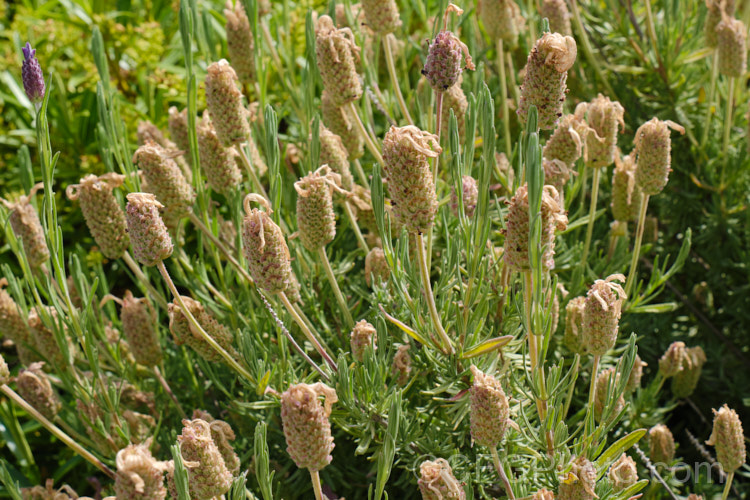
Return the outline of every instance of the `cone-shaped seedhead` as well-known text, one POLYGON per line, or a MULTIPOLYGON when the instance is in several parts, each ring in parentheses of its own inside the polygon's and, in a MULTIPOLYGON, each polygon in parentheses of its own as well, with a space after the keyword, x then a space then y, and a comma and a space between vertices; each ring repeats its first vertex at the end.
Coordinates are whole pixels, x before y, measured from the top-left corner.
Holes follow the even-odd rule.
POLYGON ((474 381, 470 391, 470 400, 471 404, 470 421, 472 441, 480 445, 495 449, 502 440, 508 425, 510 412, 508 400, 499 381, 492 376, 484 373, 472 364, 470 368, 474 377, 474 381))
POLYGON ((643 193, 651 196, 660 193, 667 184, 671 161, 671 147, 670 128, 684 134, 686 129, 675 123, 654 118, 639 127, 634 138, 636 161, 635 182, 641 189, 643 193))
POLYGON ((225 463, 217 446, 212 437, 209 423, 200 419, 193 420, 183 420, 183 427, 182 432, 177 439, 184 462, 188 472, 188 483, 191 497, 197 500, 209 500, 225 494, 231 486, 233 478, 225 463))
POLYGON ((420 466, 420 476, 418 483, 423 500, 465 500, 465 493, 462 486, 455 477, 449 463, 445 459, 439 458, 434 461, 424 461, 420 466))
POLYGON ((444 30, 439 32, 428 48, 428 52, 422 73, 425 77, 435 92, 445 92, 457 83, 463 70, 461 63, 462 54, 466 61, 465 65, 467 69, 475 69, 466 45, 458 39, 456 35, 449 31, 444 30))
POLYGON ((429 158, 438 156, 442 150, 439 145, 436 137, 413 126, 399 127, 392 126, 386 135, 383 144, 383 156, 389 191, 394 209, 394 214, 399 221, 404 224, 410 233, 426 233, 432 226, 437 209, 437 198, 431 170, 429 163, 429 158))
POLYGON ((21 370, 16 378, 16 383, 19 395, 40 413, 49 420, 54 420, 62 406, 58 396, 53 389, 49 379, 42 369, 43 363, 33 363, 25 369, 21 370))
MULTIPOLYGON (((529 205, 527 185, 520 186, 511 200, 506 219, 505 252, 503 257, 506 264, 513 270, 521 271, 530 269, 529 254, 529 205)), ((563 230, 567 227, 568 219, 560 203, 559 195, 556 189, 550 185, 545 185, 543 190, 541 212, 542 237, 541 242, 543 248, 542 263, 543 268, 547 270, 554 268, 554 260, 555 232, 563 230)))
POLYGON ((45 91, 45 86, 44 77, 39 62, 36 57, 36 49, 32 48, 28 41, 22 49, 24 60, 22 64, 22 81, 25 92, 30 101, 35 104, 40 103, 44 99, 45 91))
POLYGON ((159 212, 164 206, 157 200, 155 195, 148 193, 129 193, 127 197, 126 217, 129 233, 133 247, 134 257, 142 264, 146 266, 153 266, 172 255, 173 247, 172 240, 159 212))
POLYGON ((249 203, 255 201, 263 204, 270 212, 270 207, 265 199, 257 195, 247 195, 244 205, 246 214, 243 223, 243 232, 242 236, 244 251, 251 275, 257 286, 272 294, 283 292, 291 288, 295 282, 290 262, 290 253, 281 229, 271 218, 267 213, 256 208, 250 209, 249 203))
POLYGON ((88 228, 104 256, 110 259, 116 259, 121 257, 130 245, 125 214, 113 193, 113 189, 122 186, 125 176, 114 173, 110 173, 100 176, 88 175, 81 179, 80 184, 68 186, 66 190, 67 196, 72 200, 78 200, 88 228))
POLYGON ((675 374, 672 380, 672 389, 673 395, 677 398, 687 398, 692 394, 697 386, 702 371, 702 367, 707 361, 706 355, 702 347, 698 346, 686 349, 686 355, 682 361, 682 369, 675 374))
POLYGON ((632 393, 637 389, 641 387, 641 382, 643 374, 643 369, 648 363, 643 362, 639 355, 636 355, 633 367, 631 371, 625 388, 626 392, 632 393))
POLYGON ((639 213, 639 209, 643 195, 639 186, 637 186, 635 180, 636 164, 634 155, 626 155, 621 158, 618 154, 615 158, 615 167, 612 180, 612 192, 611 207, 613 216, 616 221, 627 222, 637 220, 639 213))
MULTIPOLYGON (((614 368, 609 368, 602 371, 597 375, 596 388, 594 403, 594 414, 597 422, 601 422, 603 414, 608 402, 607 396, 609 391, 610 395, 615 396, 620 377, 614 368), (610 388, 610 383, 613 386, 610 388)), ((615 398, 614 408, 611 409, 610 418, 614 418, 623 408, 625 404, 624 398, 622 393, 615 398)))
POLYGON ((559 160, 566 163, 571 169, 577 160, 581 157, 583 144, 581 135, 586 129, 585 124, 576 116, 572 114, 568 114, 563 116, 559 121, 554 131, 545 144, 543 151, 543 157, 548 160, 559 160))
POLYGON ((230 473, 235 477, 239 474, 241 462, 239 458, 230 442, 235 440, 236 436, 232 428, 227 422, 213 418, 209 413, 201 410, 194 410, 193 415, 193 419, 201 419, 209 423, 212 437, 219 450, 230 473))
POLYGON ((398 7, 395 0, 361 0, 361 6, 364 13, 367 27, 379 34, 384 35, 393 32, 401 26, 402 22, 401 23, 398 7))
POLYGON ((131 352, 137 362, 146 366, 158 366, 162 360, 162 351, 158 335, 155 328, 156 321, 155 312, 149 305, 145 298, 137 298, 127 289, 122 300, 122 307, 120 317, 123 329, 123 333, 128 343, 131 352))
POLYGON ((362 320, 356 323, 350 335, 350 346, 352 355, 355 360, 362 362, 364 358, 364 354, 367 347, 371 345, 375 351, 377 348, 377 332, 374 326, 366 320, 362 320))
POLYGON ((638 480, 638 471, 635 461, 630 457, 623 453, 619 459, 611 466, 608 475, 609 479, 615 492, 619 492, 624 490, 636 483, 638 480))
POLYGON ((517 46, 519 35, 525 28, 525 21, 515 0, 479 0, 477 7, 478 18, 481 19, 488 34, 494 45, 501 38, 508 49, 513 49, 517 46))
MULTIPOLYGON (((463 176, 462 180, 463 202, 465 215, 470 218, 473 217, 478 201, 478 189, 477 180, 470 176, 463 176)), ((454 187, 452 187, 451 196, 451 211, 455 217, 459 217, 459 211, 458 198, 454 187)))
POLYGON ((586 114, 586 124, 588 128, 584 131, 585 137, 584 160, 587 167, 594 168, 607 167, 615 161, 617 154, 617 137, 619 129, 624 127, 624 109, 618 101, 611 101, 608 97, 599 94, 592 102, 579 104, 575 111, 580 120, 586 114))
POLYGON ((332 171, 328 166, 324 166, 302 178, 293 185, 298 195, 296 211, 300 239, 307 250, 315 251, 333 241, 336 233, 335 214, 333 207, 332 192, 341 184, 341 177, 332 171))
POLYGON ((588 347, 588 351, 592 354, 601 356, 614 346, 619 329, 619 322, 623 302, 627 297, 621 285, 615 281, 625 281, 625 277, 620 274, 614 274, 603 280, 596 280, 589 290, 585 301, 583 318, 584 332, 584 341, 588 347))
MULTIPOLYGON (((192 328, 188 319, 180 307, 179 303, 176 299, 168 305, 169 320, 170 318, 169 328, 177 345, 186 344, 207 361, 214 362, 223 362, 224 358, 197 332, 192 328)), ((189 297, 182 296, 182 300, 193 316, 208 335, 233 357, 237 359, 238 355, 233 346, 233 336, 227 327, 218 322, 210 313, 206 311, 202 304, 189 297)))
POLYGON ((251 31, 249 20, 244 10, 242 2, 238 0, 232 7, 232 0, 228 0, 226 4, 224 14, 227 21, 226 28, 227 49, 230 59, 240 81, 245 85, 250 86, 256 81, 256 74, 253 33, 251 31))
POLYGON ((230 147, 225 147, 219 139, 213 124, 208 114, 204 113, 203 119, 197 129, 197 134, 200 157, 200 165, 205 173, 209 186, 215 191, 224 195, 228 195, 239 187, 242 181, 242 174, 237 163, 237 153, 235 149, 230 147))
POLYGON ((408 382, 411 371, 411 358, 408 351, 411 347, 407 344, 399 346, 393 360, 391 367, 391 373, 396 379, 396 383, 400 386, 404 386, 408 382))
POLYGON ((8 384, 10 381, 10 373, 9 368, 2 355, 0 355, 0 386, 8 384))
POLYGON ((719 72, 724 75, 730 77, 740 77, 745 73, 747 66, 747 49, 746 42, 747 30, 743 22, 726 15, 716 27, 718 64, 719 72))
POLYGON ((250 131, 245 109, 242 103, 242 94, 237 85, 238 81, 237 75, 232 67, 226 60, 223 59, 208 66, 205 83, 207 108, 213 120, 215 129, 219 139, 225 147, 230 147, 247 141, 250 131))
POLYGON ((169 211, 179 217, 184 217, 190 211, 196 196, 192 187, 185 177, 179 166, 173 158, 176 153, 167 151, 156 143, 148 142, 137 149, 133 157, 133 162, 142 172, 146 181, 148 191, 154 194, 158 200, 166 206, 169 211))
POLYGON ((564 343, 567 348, 574 353, 582 355, 588 353, 583 331, 583 315, 585 306, 586 298, 581 295, 569 301, 566 307, 566 313, 564 339, 564 343))
POLYGON ((390 268, 382 249, 378 247, 373 247, 368 253, 365 260, 365 279, 368 286, 372 287, 374 283, 384 283, 388 281, 390 277, 390 268))
POLYGON ((538 113, 538 126, 542 129, 553 129, 561 116, 567 90, 566 82, 568 70, 572 67, 576 59, 577 51, 575 40, 569 36, 564 36, 558 33, 545 33, 536 43, 528 57, 526 73, 521 90, 521 95, 518 112, 519 117, 522 123, 526 122, 529 109, 532 105, 537 107, 538 113))
POLYGON ((326 467, 332 460, 331 454, 334 446, 329 419, 333 404, 338 400, 335 390, 321 383, 311 384, 298 384, 292 386, 281 395, 281 417, 289 455, 299 468, 306 468, 313 472, 318 471, 326 467), (325 402, 319 401, 322 396, 325 402))
POLYGON ((141 444, 135 445, 131 444, 117 453, 116 460, 115 492, 118 498, 137 500, 161 500, 166 499, 167 491, 164 484, 164 475, 165 467, 164 463, 157 460, 151 455, 148 446, 141 444))
POLYGON ((687 356, 687 351, 685 343, 677 340, 670 345, 659 361, 659 373, 665 378, 673 377, 682 370, 687 356))
POLYGON ((350 171, 348 154, 341 137, 340 137, 321 124, 319 133, 320 149, 320 156, 319 160, 321 165, 328 165, 333 172, 341 176, 341 184, 344 190, 351 190, 354 184, 353 177, 350 171))
POLYGON ((359 61, 360 50, 356 45, 352 32, 348 28, 336 29, 331 18, 327 14, 318 18, 316 25, 316 52, 318 66, 323 84, 333 104, 339 107, 361 98, 362 88, 356 68, 359 61))
POLYGON ((662 424, 658 424, 649 430, 649 453, 651 461, 655 463, 669 464, 674 460, 675 452, 675 444, 673 436, 668 427, 662 424))
MULTIPOLYGON (((341 107, 337 105, 330 91, 324 89, 321 98, 321 109, 322 121, 329 130, 334 134, 340 137, 346 150, 348 159, 351 161, 361 157, 364 153, 364 139, 355 126, 356 120, 350 107, 341 107)), ((323 133, 321 131, 321 159, 322 163, 327 163, 322 160, 324 154, 323 133)), ((346 186, 345 174, 337 171, 335 166, 331 166, 334 170, 341 174, 346 189, 351 189, 346 186)))
POLYGON ((560 480, 558 491, 558 500, 593 500, 598 498, 595 492, 597 473, 594 464, 582 456, 576 459, 572 464, 571 470, 566 477, 560 480))
POLYGON ((542 0, 540 8, 540 18, 548 18, 550 31, 554 33, 559 33, 565 36, 572 36, 571 22, 570 21, 571 15, 567 7, 565 0, 542 0))
POLYGON ((709 439, 706 443, 715 447, 717 460, 721 465, 725 473, 730 473, 735 471, 745 464, 746 458, 746 446, 741 422, 737 413, 725 404, 719 411, 714 410, 714 417, 713 430, 709 439))
POLYGON ((47 245, 44 230, 34 206, 30 203, 30 199, 36 191, 36 186, 28 196, 21 196, 16 202, 9 205, 9 221, 14 234, 21 243, 31 268, 36 270, 51 257, 47 245))
POLYGON ((717 27, 724 17, 733 17, 735 9, 735 0, 706 0, 707 14, 705 19, 704 28, 706 43, 707 47, 715 48, 718 43, 717 27))

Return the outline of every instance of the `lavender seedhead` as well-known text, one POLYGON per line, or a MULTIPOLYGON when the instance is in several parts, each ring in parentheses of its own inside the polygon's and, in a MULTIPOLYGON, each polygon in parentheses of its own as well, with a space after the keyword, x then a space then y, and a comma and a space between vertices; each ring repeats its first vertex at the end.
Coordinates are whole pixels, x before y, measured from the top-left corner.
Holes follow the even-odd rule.
POLYGON ((44 76, 39 63, 35 55, 37 50, 32 48, 28 41, 22 49, 24 60, 22 64, 22 79, 25 92, 30 101, 38 107, 43 100, 45 95, 45 85, 44 76))

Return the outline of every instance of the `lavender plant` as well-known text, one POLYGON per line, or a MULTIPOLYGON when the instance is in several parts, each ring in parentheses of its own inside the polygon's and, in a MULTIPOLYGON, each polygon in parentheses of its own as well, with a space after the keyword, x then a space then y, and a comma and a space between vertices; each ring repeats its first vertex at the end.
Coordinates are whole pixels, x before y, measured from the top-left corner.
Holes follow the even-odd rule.
POLYGON ((676 83, 676 62, 714 83, 727 102, 724 127, 706 132, 721 145, 714 190, 727 218, 737 218, 736 172, 748 163, 731 104, 748 99, 734 81, 746 75, 745 39, 732 5, 709 3, 705 44, 717 50, 713 67, 703 68, 707 54, 655 36, 673 10, 663 2, 612 8, 617 21, 602 21, 600 7, 553 1, 521 4, 508 0, 455 5, 444 2, 259 2, 197 3, 183 0, 177 12, 155 6, 154 23, 165 36, 147 85, 131 81, 139 47, 123 50, 118 26, 138 28, 122 12, 106 16, 75 1, 99 80, 90 95, 93 145, 82 155, 56 132, 84 110, 64 103, 77 78, 59 69, 50 42, 37 34, 16 54, 16 95, 29 105, 19 108, 32 128, 12 167, 21 183, 4 185, 0 331, 5 341, 0 362, 1 481, 9 498, 70 498, 161 499, 311 498, 363 498, 658 499, 698 494, 740 498, 749 488, 740 406, 743 386, 720 393, 712 429, 706 405, 693 399, 725 358, 693 337, 656 326, 674 320, 676 288, 691 251, 692 233, 686 228, 678 245, 647 241, 646 220, 652 198, 662 219, 672 183, 683 180, 669 128, 686 133, 674 141, 695 146, 700 124, 680 106, 630 105, 644 93, 623 83, 635 56, 613 54, 619 30, 647 30, 627 45, 674 95, 691 90, 676 83), (720 474, 679 482, 679 457, 688 457, 686 407, 706 420, 692 431, 714 448, 720 474), (57 168, 68 155, 82 161, 74 176, 57 168))

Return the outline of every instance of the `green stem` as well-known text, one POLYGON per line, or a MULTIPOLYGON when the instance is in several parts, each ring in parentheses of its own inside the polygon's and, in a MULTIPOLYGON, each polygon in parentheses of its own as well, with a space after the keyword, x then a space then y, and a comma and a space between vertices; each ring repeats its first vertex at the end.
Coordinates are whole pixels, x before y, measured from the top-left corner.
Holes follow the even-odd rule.
POLYGON ((735 77, 729 77, 726 104, 726 108, 724 127, 722 150, 722 164, 720 182, 720 189, 724 190, 725 184, 725 178, 726 168, 728 161, 728 150, 733 122, 733 102, 735 82, 735 77))
POLYGON ((310 473, 313 487, 316 500, 322 500, 323 498, 322 490, 320 481, 319 472, 317 471, 310 470, 310 473))
POLYGON ((494 464, 499 477, 510 500, 516 500, 507 476, 500 462, 498 453, 496 447, 491 447, 490 449, 494 464))
POLYGON ((365 188, 370 189, 369 181, 358 158, 353 161, 355 170, 359 178, 361 183, 365 188))
POLYGON ((437 310, 430 280, 430 275, 425 254, 425 247, 422 234, 417 234, 417 250, 420 267, 420 271, 422 279, 425 295, 433 325, 440 337, 443 349, 447 349, 446 353, 454 354, 454 348, 450 339, 444 329, 441 322, 440 316, 437 310))
POLYGON ((269 199, 268 195, 265 189, 261 183, 243 148, 240 144, 236 144, 236 149, 239 153, 242 162, 251 180, 255 190, 265 198, 269 199))
POLYGON ((351 206, 347 200, 344 204, 344 208, 360 247, 364 250, 365 254, 369 253, 369 247, 364 239, 357 221, 355 214, 354 214, 351 206))
POLYGON ((508 73, 510 77, 511 88, 513 95, 514 101, 517 109, 519 105, 520 99, 519 86, 517 85, 515 73, 514 66, 511 53, 507 52, 505 55, 508 69, 508 73))
MULTIPOLYGON (((435 92, 436 106, 436 121, 435 134, 437 137, 438 145, 440 144, 442 124, 443 92, 435 92)), ((426 260, 428 270, 431 266, 432 249, 433 239, 433 231, 431 226, 428 232, 426 252, 426 260)), ((439 153, 433 160, 433 168, 432 173, 435 190, 437 192, 439 161, 440 156, 439 153)))
POLYGON ((188 418, 168 383, 161 373, 161 372, 158 366, 153 366, 154 373, 157 379, 161 385, 172 401, 179 413, 182 419, 188 418))
POLYGON ((0 389, 3 393, 36 420, 52 434, 62 442, 113 480, 115 477, 115 473, 91 453, 76 442, 68 435, 56 426, 40 413, 7 385, 1 385, 0 389))
POLYGON ((509 119, 509 115, 507 89, 507 83, 505 65, 504 48, 502 38, 499 38, 497 44, 498 71, 499 69, 501 103, 502 107, 503 130, 506 154, 510 160, 512 152, 509 119))
POLYGON ((253 283, 252 277, 249 274, 240 264, 226 247, 213 233, 193 212, 189 212, 189 217, 191 221, 217 248, 244 279, 249 283, 253 283))
POLYGON ((571 0, 570 4, 574 22, 577 30, 578 30, 584 54, 588 61, 594 69, 597 76, 605 88, 606 92, 614 100, 618 100, 616 95, 608 80, 605 76, 597 59, 594 55, 592 47, 586 31, 583 25, 577 3, 577 0, 571 0))
POLYGON ((386 34, 383 38, 383 46, 386 59, 386 64, 394 91, 400 108, 404 117, 409 125, 415 125, 410 115, 401 91, 394 62, 392 47, 390 40, 391 34, 386 34))
POLYGON ((297 312, 283 291, 277 294, 289 313, 300 328, 305 336, 311 343, 324 360, 325 360, 334 371, 338 371, 337 365, 329 354, 328 354, 312 331, 297 312))
POLYGON ((234 370, 253 384, 256 382, 253 376, 243 367, 205 331, 195 318, 187 307, 168 273, 163 261, 158 261, 157 266, 179 306, 181 310, 192 326, 191 331, 197 332, 199 336, 209 344, 225 361, 234 370))
POLYGON ((724 489, 722 495, 722 500, 726 500, 728 498, 729 492, 730 491, 734 476, 734 471, 733 471, 728 474, 728 475, 726 480, 724 489))
POLYGON ((640 206, 638 223, 636 233, 636 239, 630 265, 629 273, 626 282, 626 288, 625 290, 626 296, 630 297, 634 284, 637 279, 637 265, 640 252, 644 230, 645 220, 649 198, 649 195, 644 194, 640 206))
POLYGON ((358 113, 353 101, 349 103, 349 105, 355 122, 360 134, 364 140, 367 148, 376 159, 381 166, 384 166, 383 158, 377 146, 367 131, 358 113))
POLYGON ((589 406, 592 412, 594 411, 594 403, 596 391, 596 384, 600 359, 600 355, 595 355, 593 359, 593 363, 591 376, 589 398, 589 406))
POLYGON ((324 246, 322 246, 317 249, 318 256, 323 266, 330 284, 334 292, 335 297, 344 316, 347 327, 351 330, 354 326, 354 322, 347 304, 339 287, 324 246))
POLYGON ((585 272, 586 265, 592 237, 595 218, 600 180, 600 174, 601 168, 594 168, 593 173, 591 197, 586 236, 580 264, 583 272, 585 272))
POLYGON ((706 116, 704 120, 704 126, 699 148, 703 149, 707 141, 711 126, 711 122, 715 112, 714 104, 716 92, 716 85, 718 78, 718 55, 714 52, 712 59, 712 65, 711 78, 708 96, 706 101, 707 107, 706 112, 706 116))
POLYGON ((143 286, 145 289, 158 304, 166 311, 168 303, 165 298, 151 285, 149 280, 129 253, 128 251, 125 251, 122 258, 131 270, 136 276, 138 284, 143 286))

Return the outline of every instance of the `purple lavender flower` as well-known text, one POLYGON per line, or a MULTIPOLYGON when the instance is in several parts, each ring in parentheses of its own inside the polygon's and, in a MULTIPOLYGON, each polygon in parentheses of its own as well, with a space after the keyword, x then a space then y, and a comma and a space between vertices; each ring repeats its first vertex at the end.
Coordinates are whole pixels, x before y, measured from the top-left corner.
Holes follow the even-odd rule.
POLYGON ((36 50, 32 48, 28 41, 22 49, 24 55, 24 59, 22 67, 22 77, 24 89, 28 98, 35 104, 39 103, 43 100, 45 93, 45 85, 43 73, 38 61, 35 56, 36 50))

